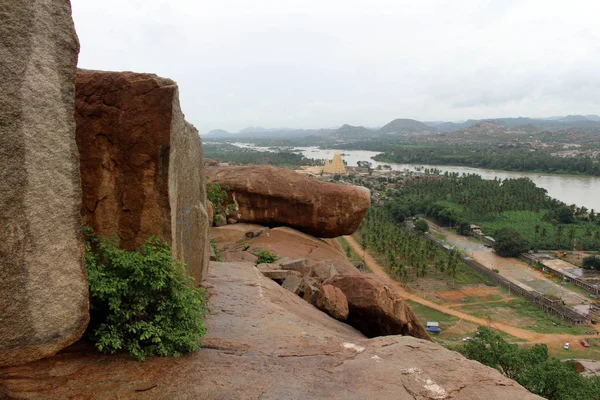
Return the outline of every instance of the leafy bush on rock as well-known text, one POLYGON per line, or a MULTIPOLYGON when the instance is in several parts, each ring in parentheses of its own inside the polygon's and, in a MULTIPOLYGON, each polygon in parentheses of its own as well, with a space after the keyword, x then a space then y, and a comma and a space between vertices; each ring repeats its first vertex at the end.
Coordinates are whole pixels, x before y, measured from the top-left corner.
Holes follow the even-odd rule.
POLYGON ((208 309, 208 298, 204 289, 194 287, 193 278, 186 276, 183 263, 172 258, 170 246, 153 236, 136 251, 119 250, 117 240, 104 238, 99 241, 89 228, 86 232, 86 258, 90 296, 90 323, 86 334, 101 352, 112 353, 127 351, 142 360, 150 356, 177 356, 198 350, 201 346, 200 338, 206 334, 205 319, 208 309))

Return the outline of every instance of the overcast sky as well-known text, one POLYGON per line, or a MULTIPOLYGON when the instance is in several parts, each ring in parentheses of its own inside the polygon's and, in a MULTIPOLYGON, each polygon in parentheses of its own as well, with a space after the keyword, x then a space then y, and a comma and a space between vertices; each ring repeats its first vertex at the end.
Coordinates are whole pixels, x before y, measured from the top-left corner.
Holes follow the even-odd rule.
POLYGON ((600 114, 600 1, 594 0, 439 0, 384 1, 318 0, 71 0, 76 28, 81 44, 79 63, 81 68, 151 72, 176 80, 180 87, 182 110, 201 133, 218 128, 235 131, 248 126, 310 128, 337 127, 343 124, 381 126, 395 118, 413 118, 421 120, 451 120, 513 116, 537 117, 573 114, 600 114))

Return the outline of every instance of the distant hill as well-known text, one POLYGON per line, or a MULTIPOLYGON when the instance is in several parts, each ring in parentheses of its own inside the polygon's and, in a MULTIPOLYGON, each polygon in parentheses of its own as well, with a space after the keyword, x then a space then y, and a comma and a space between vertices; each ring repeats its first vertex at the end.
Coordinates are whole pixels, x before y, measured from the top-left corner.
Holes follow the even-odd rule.
POLYGON ((224 137, 230 137, 232 134, 229 132, 225 130, 219 129, 215 129, 210 131, 204 136, 207 137, 219 138, 224 137))
POLYGON ((395 119, 387 124, 380 128, 380 132, 388 134, 399 134, 420 133, 424 134, 436 132, 436 129, 426 125, 422 122, 412 119, 395 119))
POLYGON ((205 137, 212 138, 229 138, 233 139, 256 138, 270 138, 281 139, 313 136, 318 137, 329 136, 338 139, 357 139, 373 137, 384 135, 429 135, 441 133, 449 133, 462 131, 466 134, 472 135, 479 130, 483 130, 487 134, 499 135, 503 129, 505 134, 545 131, 553 131, 572 128, 595 129, 600 128, 600 115, 578 115, 556 116, 544 118, 513 117, 489 119, 472 119, 462 122, 452 122, 437 120, 423 122, 412 119, 397 118, 378 129, 346 124, 337 129, 308 129, 249 127, 243 129, 236 133, 231 133, 221 129, 211 130, 205 137))
POLYGON ((343 126, 331 132, 331 136, 334 136, 340 138, 363 138, 368 136, 372 136, 375 132, 371 129, 360 126, 355 126, 344 124, 343 126))

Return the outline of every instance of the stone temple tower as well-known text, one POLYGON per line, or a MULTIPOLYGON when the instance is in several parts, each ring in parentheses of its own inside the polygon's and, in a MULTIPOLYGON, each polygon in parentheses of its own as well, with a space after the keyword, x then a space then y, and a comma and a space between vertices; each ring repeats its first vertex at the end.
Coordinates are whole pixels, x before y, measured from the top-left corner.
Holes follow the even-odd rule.
POLYGON ((342 174, 346 173, 345 166, 339 152, 335 152, 334 156, 332 161, 326 160, 324 168, 324 172, 326 173, 335 174, 342 174))

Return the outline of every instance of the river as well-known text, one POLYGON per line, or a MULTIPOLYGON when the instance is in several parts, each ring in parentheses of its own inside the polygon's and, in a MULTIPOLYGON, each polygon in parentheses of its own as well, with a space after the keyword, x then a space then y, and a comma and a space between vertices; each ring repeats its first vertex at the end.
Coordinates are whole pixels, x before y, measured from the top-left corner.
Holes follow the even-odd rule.
MULTIPOLYGON (((575 204, 600 211, 600 177, 577 175, 552 174, 497 170, 455 166, 416 164, 402 164, 387 162, 378 162, 371 158, 380 153, 372 151, 323 149, 316 147, 296 147, 288 150, 296 151, 308 158, 323 159, 332 159, 335 152, 340 152, 349 166, 356 166, 358 161, 370 161, 375 169, 379 165, 388 165, 394 170, 414 170, 418 168, 435 168, 442 171, 481 175, 484 179, 492 179, 497 178, 502 179, 526 177, 530 179, 538 186, 546 189, 549 195, 568 204, 575 204)), ((260 147, 245 143, 231 143, 239 147, 249 148, 261 151, 278 151, 265 147, 260 147)))

